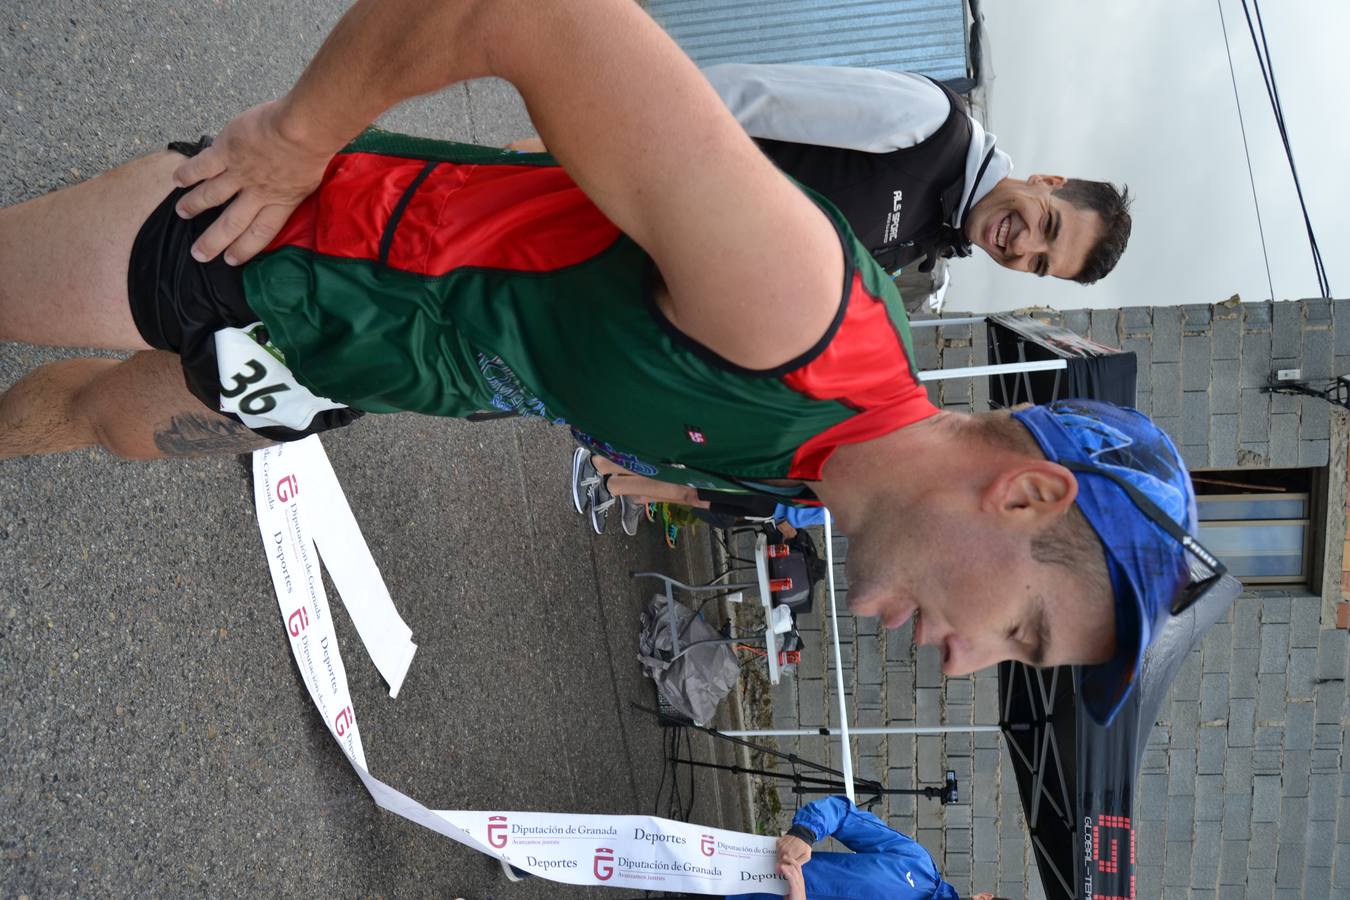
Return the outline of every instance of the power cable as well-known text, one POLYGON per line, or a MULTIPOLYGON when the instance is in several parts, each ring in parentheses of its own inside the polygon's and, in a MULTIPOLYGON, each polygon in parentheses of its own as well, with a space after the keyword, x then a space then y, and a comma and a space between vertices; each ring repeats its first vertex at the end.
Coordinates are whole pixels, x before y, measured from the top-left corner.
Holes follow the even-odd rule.
POLYGON ((1255 22, 1247 0, 1241 0, 1248 27, 1281 139, 1294 183, 1309 242, 1319 289, 1323 298, 1331 298, 1330 287, 1320 250, 1306 205, 1295 163, 1278 90, 1258 0, 1251 0, 1256 11, 1255 22))
POLYGON ((1272 278, 1258 197, 1254 180, 1254 175, 1240 99, 1222 5, 1223 0, 1216 0, 1218 8, 1233 88, 1246 160, 1263 255, 1272 303, 1275 298, 1272 278))

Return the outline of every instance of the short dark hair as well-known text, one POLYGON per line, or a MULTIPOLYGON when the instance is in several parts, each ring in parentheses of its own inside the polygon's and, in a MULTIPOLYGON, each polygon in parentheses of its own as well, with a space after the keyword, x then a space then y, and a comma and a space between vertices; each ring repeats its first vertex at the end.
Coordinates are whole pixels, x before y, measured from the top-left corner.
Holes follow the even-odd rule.
MULTIPOLYGON (((1113 590, 1107 568, 1105 548, 1095 530, 1075 502, 1059 520, 1034 535, 1030 548, 1033 559, 1042 564, 1059 566, 1079 576, 1091 595, 1113 596, 1113 590)), ((1009 452, 1044 460, 1045 454, 1025 426, 1010 415, 1011 410, 997 410, 977 414, 966 420, 978 438, 990 446, 1009 452)))
POLYGON ((1082 269, 1072 280, 1085 285, 1094 284, 1114 268, 1127 245, 1132 224, 1129 208, 1132 201, 1126 186, 1117 189, 1112 183, 1070 178, 1052 193, 1077 208, 1096 212, 1102 221, 1102 232, 1096 243, 1089 251, 1082 269))

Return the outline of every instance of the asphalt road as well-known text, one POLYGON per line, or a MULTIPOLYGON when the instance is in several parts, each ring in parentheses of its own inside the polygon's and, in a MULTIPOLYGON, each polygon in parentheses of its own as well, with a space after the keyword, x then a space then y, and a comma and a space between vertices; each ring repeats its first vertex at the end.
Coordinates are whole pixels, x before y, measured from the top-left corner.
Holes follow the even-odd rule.
MULTIPOLYGON (((613 894, 543 883, 506 884, 487 858, 376 809, 318 721, 288 653, 256 527, 246 469, 239 459, 128 464, 91 451, 0 465, 0 896, 408 896, 532 898, 613 894)), ((683 568, 654 533, 595 538, 566 500, 568 434, 539 424, 512 422, 471 425, 411 416, 371 417, 324 441, 388 585, 420 648, 398 701, 390 701, 341 614, 338 627, 372 773, 433 808, 650 812, 662 774, 661 729, 627 708, 652 696, 633 659, 641 592, 625 576, 634 567, 683 568)), ((0 202, 8 205, 79 180, 167 142, 215 130, 235 112, 285 91, 345 6, 335 0, 214 2, 9 0, 0 6, 0 202)), ((506 85, 479 81, 395 112, 386 125, 421 134, 499 144, 531 132, 519 98, 506 85)), ((17 345, 0 345, 0 386, 61 352, 17 345)), ((735 828, 735 801, 705 785, 696 819, 735 828)))

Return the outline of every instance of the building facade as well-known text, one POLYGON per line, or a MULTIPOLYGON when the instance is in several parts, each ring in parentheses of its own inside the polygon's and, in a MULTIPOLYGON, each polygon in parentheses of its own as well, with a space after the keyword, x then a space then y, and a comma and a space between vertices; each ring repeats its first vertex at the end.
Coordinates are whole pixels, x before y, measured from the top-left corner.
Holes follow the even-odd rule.
MULTIPOLYGON (((1139 778, 1135 810, 1138 897, 1325 898, 1350 895, 1350 767, 1343 760, 1350 732, 1347 679, 1346 516, 1347 414, 1324 400, 1262 392, 1273 372, 1298 369, 1303 380, 1317 382, 1350 371, 1350 301, 1305 300, 1033 313, 1104 343, 1135 352, 1138 359, 1137 405, 1170 433, 1209 494, 1228 504, 1234 494, 1253 498, 1257 512, 1206 523, 1226 544, 1219 554, 1244 569, 1248 590, 1186 660, 1153 729, 1139 778), (1262 511, 1275 494, 1305 496, 1303 511, 1287 515, 1262 511)), ((964 893, 988 889, 1007 896, 1043 897, 1009 760, 998 734, 856 737, 853 748, 860 772, 893 788, 940 783, 945 769, 957 771, 964 802, 945 807, 924 798, 894 797, 875 810, 929 847, 947 877, 964 893)), ((840 634, 852 724, 997 724, 997 678, 992 669, 966 678, 942 678, 935 652, 914 649, 909 626, 890 632, 844 614, 840 634)), ((836 724, 827 615, 819 611, 805 625, 806 653, 796 677, 778 687, 774 709, 776 726, 836 724)), ((985 358, 983 327, 915 330, 916 357, 920 370, 980 364, 985 358)), ((987 383, 970 380, 932 383, 932 398, 946 409, 986 409, 987 383)), ((806 758, 839 761, 838 741, 813 736, 786 742, 806 758)), ((789 811, 796 800, 783 790, 782 803, 789 811)))

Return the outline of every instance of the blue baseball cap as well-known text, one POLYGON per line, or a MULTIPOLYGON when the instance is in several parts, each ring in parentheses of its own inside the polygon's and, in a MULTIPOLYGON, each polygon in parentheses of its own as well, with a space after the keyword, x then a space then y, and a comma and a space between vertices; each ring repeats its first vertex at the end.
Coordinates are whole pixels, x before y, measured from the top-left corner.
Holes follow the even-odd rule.
POLYGON ((1198 523, 1194 491, 1187 469, 1171 439, 1142 412, 1100 401, 1069 399, 1019 410, 1012 413, 1031 433, 1049 460, 1070 466, 1078 483, 1077 504, 1103 545, 1115 601, 1116 649, 1112 660, 1082 668, 1082 700, 1091 717, 1101 725, 1109 724, 1132 690, 1145 651, 1170 614, 1174 600, 1192 578, 1184 545, 1152 520, 1110 475, 1129 483, 1186 532, 1194 536, 1198 523))

